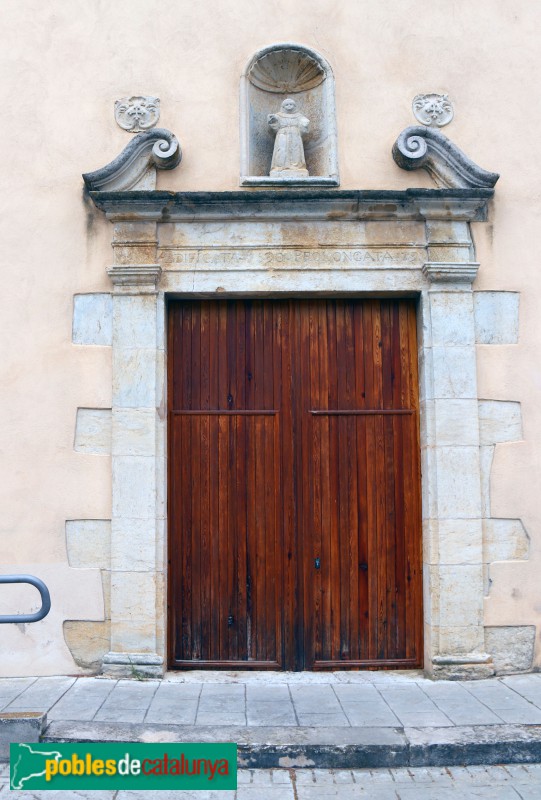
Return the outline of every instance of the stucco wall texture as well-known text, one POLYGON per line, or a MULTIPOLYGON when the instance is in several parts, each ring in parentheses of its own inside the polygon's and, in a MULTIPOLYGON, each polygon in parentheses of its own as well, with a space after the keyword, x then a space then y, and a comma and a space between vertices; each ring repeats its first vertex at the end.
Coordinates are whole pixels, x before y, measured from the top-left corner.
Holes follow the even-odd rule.
MULTIPOLYGON (((179 169, 158 174, 158 188, 177 190, 234 190, 239 188, 239 79, 249 59, 260 48, 279 41, 299 42, 320 52, 334 69, 341 189, 400 189, 433 186, 425 172, 404 173, 392 160, 391 147, 400 130, 415 123, 411 109, 412 97, 421 92, 447 92, 455 106, 455 119, 443 131, 480 166, 501 173, 489 222, 472 225, 481 268, 474 289, 520 292, 520 325, 517 345, 478 345, 479 399, 513 400, 521 403, 524 440, 496 445, 491 484, 491 516, 521 519, 530 538, 530 559, 492 564, 485 625, 537 625, 536 668, 541 664, 539 575, 541 570, 541 507, 537 498, 541 484, 540 333, 538 308, 539 270, 536 243, 541 215, 540 164, 535 155, 541 126, 541 107, 531 92, 541 67, 538 33, 541 25, 541 7, 528 0, 436 0, 432 3, 384 0, 296 0, 215 2, 179 0, 47 0, 3 0, 0 75, 3 103, 0 238, 4 287, 0 297, 2 327, 0 367, 1 402, 0 557, 3 572, 28 572, 44 578, 51 588, 53 611, 42 624, 0 627, 0 675, 38 675, 81 672, 64 641, 63 620, 103 620, 104 608, 99 570, 69 567, 66 550, 66 520, 111 518, 111 457, 74 450, 76 409, 111 407, 111 348, 72 344, 73 295, 112 290, 104 268, 112 263, 111 226, 84 196, 81 173, 102 167, 121 151, 131 137, 114 123, 114 100, 134 94, 151 94, 161 99, 161 125, 176 133, 185 155, 179 169)), ((28 609, 34 601, 33 589, 3 589, 0 594, 0 613, 28 609)))

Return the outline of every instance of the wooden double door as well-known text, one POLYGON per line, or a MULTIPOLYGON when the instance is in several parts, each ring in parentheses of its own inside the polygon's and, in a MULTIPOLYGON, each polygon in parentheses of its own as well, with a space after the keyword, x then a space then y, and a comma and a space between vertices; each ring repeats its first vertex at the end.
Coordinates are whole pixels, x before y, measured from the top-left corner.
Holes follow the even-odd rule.
POLYGON ((176 300, 169 307, 169 667, 200 668, 340 669, 367 667, 413 667, 422 666, 422 600, 420 484, 415 306, 409 300, 254 300, 176 300))

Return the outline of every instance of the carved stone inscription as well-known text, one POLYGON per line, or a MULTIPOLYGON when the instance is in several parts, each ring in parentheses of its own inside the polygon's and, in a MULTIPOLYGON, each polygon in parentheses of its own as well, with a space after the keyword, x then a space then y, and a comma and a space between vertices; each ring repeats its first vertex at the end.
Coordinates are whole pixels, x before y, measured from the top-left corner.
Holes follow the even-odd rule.
POLYGON ((419 268, 426 260, 426 251, 423 247, 379 248, 358 247, 338 248, 246 248, 180 248, 171 246, 158 248, 158 258, 164 268, 190 268, 197 267, 211 269, 217 268, 270 269, 316 269, 324 267, 349 268, 419 268))

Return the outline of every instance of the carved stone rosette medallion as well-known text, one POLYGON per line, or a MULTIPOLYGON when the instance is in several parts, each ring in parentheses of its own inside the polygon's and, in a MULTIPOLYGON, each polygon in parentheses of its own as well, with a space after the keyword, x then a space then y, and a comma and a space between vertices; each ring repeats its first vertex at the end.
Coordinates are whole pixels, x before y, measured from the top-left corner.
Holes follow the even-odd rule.
POLYGON ((438 127, 442 127, 448 124, 452 121, 454 114, 453 107, 447 95, 443 95, 432 93, 427 94, 419 94, 414 99, 412 105, 414 115, 418 121, 425 125, 435 125, 438 127))
POLYGON ((158 123, 160 115, 160 102, 159 98, 148 96, 133 96, 115 101, 115 119, 118 125, 123 129, 132 132, 138 132, 145 131, 153 127, 158 123))

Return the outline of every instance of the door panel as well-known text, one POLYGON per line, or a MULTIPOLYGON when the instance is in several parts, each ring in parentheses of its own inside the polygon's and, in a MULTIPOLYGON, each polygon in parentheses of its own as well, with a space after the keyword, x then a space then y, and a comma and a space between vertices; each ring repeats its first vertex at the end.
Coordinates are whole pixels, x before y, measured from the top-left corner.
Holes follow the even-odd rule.
POLYGON ((422 641, 420 497, 415 312, 410 301, 336 299, 301 301, 176 301, 170 305, 169 352, 169 642, 170 666, 305 669, 421 665, 422 641))

